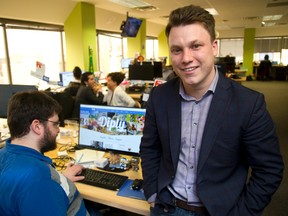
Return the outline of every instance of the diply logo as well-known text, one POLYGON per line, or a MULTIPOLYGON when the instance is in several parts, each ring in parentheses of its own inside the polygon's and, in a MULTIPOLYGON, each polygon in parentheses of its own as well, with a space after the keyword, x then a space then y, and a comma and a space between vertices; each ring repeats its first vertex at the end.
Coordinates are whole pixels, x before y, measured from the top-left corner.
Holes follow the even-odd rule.
POLYGON ((116 128, 117 130, 122 131, 126 128, 126 122, 124 121, 118 120, 120 119, 113 120, 109 117, 102 116, 98 119, 98 123, 101 127, 105 127, 105 126, 111 131, 112 128, 116 128))

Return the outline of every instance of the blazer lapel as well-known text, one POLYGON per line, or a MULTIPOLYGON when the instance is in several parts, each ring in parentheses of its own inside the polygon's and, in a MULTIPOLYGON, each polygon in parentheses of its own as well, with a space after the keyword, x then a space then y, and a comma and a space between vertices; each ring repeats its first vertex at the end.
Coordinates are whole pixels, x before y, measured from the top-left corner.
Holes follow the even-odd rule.
POLYGON ((223 76, 219 76, 219 80, 212 100, 206 122, 201 146, 199 159, 198 164, 198 173, 202 171, 200 170, 202 169, 205 162, 209 156, 209 154, 212 148, 217 135, 219 130, 219 126, 225 117, 225 115, 226 109, 231 100, 232 96, 229 90, 230 84, 229 80, 225 79, 223 76))
POLYGON ((178 88, 173 88, 171 89, 176 89, 171 95, 171 99, 170 104, 171 104, 168 108, 167 106, 168 117, 169 137, 169 141, 171 156, 173 163, 174 168, 176 171, 180 151, 181 139, 181 98, 179 94, 179 90, 180 82, 178 82, 178 88))

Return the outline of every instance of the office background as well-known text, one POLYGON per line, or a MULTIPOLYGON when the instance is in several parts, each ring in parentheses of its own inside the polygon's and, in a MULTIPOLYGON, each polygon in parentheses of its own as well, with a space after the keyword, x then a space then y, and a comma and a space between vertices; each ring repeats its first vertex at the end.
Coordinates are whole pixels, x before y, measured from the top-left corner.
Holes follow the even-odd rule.
MULTIPOLYGON (((143 2, 139 1, 130 1, 133 7, 137 4, 142 4, 142 7, 132 8, 121 6, 113 0, 109 1, 91 0, 83 2, 68 0, 56 1, 58 0, 44 1, 29 0, 24 1, 14 0, 8 1, 0 0, 0 45, 0 83, 27 84, 41 84, 38 79, 30 76, 31 70, 35 70, 35 62, 39 61, 45 64, 47 76, 52 80, 59 79, 58 73, 62 71, 71 71, 76 64, 84 70, 88 70, 89 64, 88 47, 92 48, 93 56, 94 70, 103 72, 103 76, 110 72, 122 70, 120 62, 122 58, 133 58, 136 53, 141 53, 147 59, 158 59, 165 56, 169 56, 164 30, 169 12, 174 8, 192 3, 207 8, 214 8, 219 14, 214 16, 216 20, 216 27, 220 48, 218 56, 232 55, 236 57, 236 63, 241 63, 251 74, 253 61, 258 62, 263 59, 265 53, 269 53, 271 61, 288 65, 288 13, 288 2, 284 0, 275 0, 239 1, 214 0, 210 1, 168 1, 162 0, 158 1, 148 0, 143 2), (144 21, 136 38, 120 38, 120 23, 125 20, 127 15, 143 19, 144 21)), ((129 1, 115 1, 121 3, 129 1)))
MULTIPOLYGON (((264 58, 265 53, 269 53, 270 59, 284 65, 288 65, 288 0, 245 0, 241 1, 233 0, 192 0, 168 0, 148 0, 144 1, 159 9, 150 12, 148 7, 143 11, 120 6, 108 0, 90 0, 83 2, 71 0, 0 0, 0 83, 27 84, 45 85, 45 82, 31 76, 31 70, 35 70, 36 61, 44 62, 48 76, 55 80, 59 78, 59 72, 72 70, 76 64, 84 70, 88 70, 88 48, 90 44, 84 44, 85 38, 82 33, 85 29, 81 23, 86 19, 92 22, 92 36, 87 36, 92 42, 94 70, 106 73, 122 70, 120 62, 121 58, 133 58, 135 53, 144 51, 146 59, 163 57, 169 55, 164 34, 164 30, 169 12, 174 8, 192 3, 207 8, 215 8, 219 14, 215 16, 220 48, 218 56, 225 56, 229 54, 236 57, 236 63, 243 62, 244 56, 248 55, 247 64, 257 63, 264 58), (142 31, 136 38, 121 38, 119 28, 122 21, 126 19, 127 11, 130 16, 145 19, 142 31), (66 43, 66 35, 71 41, 66 43), (88 17, 84 16, 88 10, 88 17)), ((281 150, 286 165, 288 160, 287 151, 287 107, 287 81, 285 82, 243 82, 247 87, 257 90, 265 94, 269 110, 277 126, 280 138, 281 150)), ((288 179, 285 171, 284 180, 264 214, 266 216, 286 216, 288 212, 287 206, 288 194, 288 179)))

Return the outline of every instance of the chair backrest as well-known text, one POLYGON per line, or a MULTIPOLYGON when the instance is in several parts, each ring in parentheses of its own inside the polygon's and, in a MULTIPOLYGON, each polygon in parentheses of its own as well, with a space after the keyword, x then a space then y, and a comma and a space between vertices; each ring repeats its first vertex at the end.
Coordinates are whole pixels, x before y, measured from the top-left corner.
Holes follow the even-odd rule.
POLYGON ((46 93, 57 101, 62 107, 62 111, 59 115, 60 126, 64 126, 64 120, 66 119, 70 119, 72 118, 72 114, 74 107, 74 100, 72 96, 68 93, 64 92, 46 92, 46 93))

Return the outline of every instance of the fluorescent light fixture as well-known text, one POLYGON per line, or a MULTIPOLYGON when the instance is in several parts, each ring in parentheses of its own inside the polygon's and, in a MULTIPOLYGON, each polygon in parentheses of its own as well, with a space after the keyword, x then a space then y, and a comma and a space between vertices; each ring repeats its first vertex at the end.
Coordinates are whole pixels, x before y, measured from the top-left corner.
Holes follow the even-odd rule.
POLYGON ((277 23, 273 22, 266 22, 265 24, 266 28, 268 26, 273 26, 277 23))
POLYGON ((283 15, 271 15, 269 16, 263 16, 262 20, 265 21, 280 20, 281 19, 283 15))
POLYGON ((139 0, 108 0, 116 4, 126 7, 130 8, 143 7, 151 6, 151 5, 143 1, 139 0))
POLYGON ((217 11, 213 8, 207 8, 204 10, 208 11, 211 15, 219 15, 217 11))

